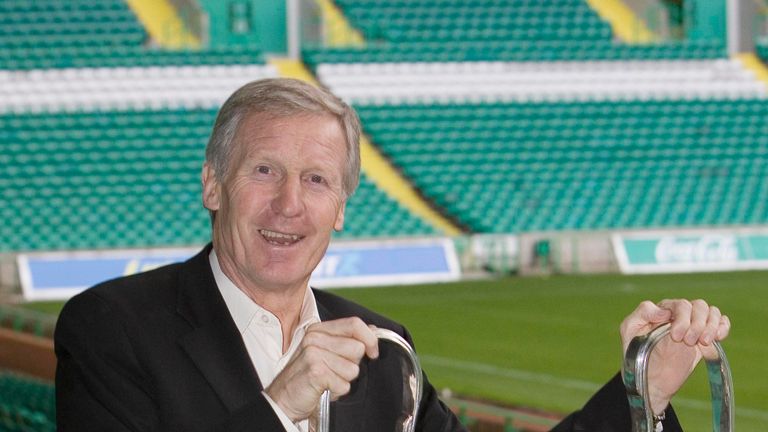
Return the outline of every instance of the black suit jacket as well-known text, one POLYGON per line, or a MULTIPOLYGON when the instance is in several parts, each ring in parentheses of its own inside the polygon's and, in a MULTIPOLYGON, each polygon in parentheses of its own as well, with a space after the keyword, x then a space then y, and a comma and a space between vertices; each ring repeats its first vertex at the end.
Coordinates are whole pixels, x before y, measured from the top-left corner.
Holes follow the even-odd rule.
MULTIPOLYGON (((55 347, 58 360, 56 383, 58 429, 64 431, 283 431, 282 425, 261 392, 263 388, 240 335, 218 290, 208 262, 209 246, 186 262, 100 284, 71 299, 61 313, 55 335, 55 347)), ((364 360, 358 377, 347 396, 331 404, 331 430, 336 431, 393 431, 400 409, 402 390, 399 361, 383 344, 380 358, 373 361, 364 360)), ((621 382, 616 376, 579 412, 573 414, 556 427, 554 431, 629 431, 629 413, 621 382)), ((411 341, 404 327, 358 305, 326 292, 314 290, 322 321, 356 315, 368 323, 395 331, 411 341)), ((435 389, 426 381, 416 430, 427 432, 464 430, 454 415, 439 401, 435 389)), ((665 431, 676 430, 665 424, 665 431)))

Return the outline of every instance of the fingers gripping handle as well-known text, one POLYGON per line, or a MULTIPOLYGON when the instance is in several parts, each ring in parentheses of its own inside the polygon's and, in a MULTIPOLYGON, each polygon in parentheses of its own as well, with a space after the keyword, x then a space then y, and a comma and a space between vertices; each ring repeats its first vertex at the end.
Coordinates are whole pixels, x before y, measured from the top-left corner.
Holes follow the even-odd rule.
MULTIPOLYGON (((402 428, 402 432, 413 432, 416 424, 416 418, 422 395, 423 387, 423 376, 420 364, 415 352, 408 342, 398 334, 390 330, 378 328, 373 331, 380 340, 393 343, 405 351, 411 363, 413 375, 411 375, 405 385, 410 388, 413 384, 413 405, 410 416, 403 423, 402 428)), ((330 393, 327 389, 321 396, 317 416, 318 427, 316 432, 330 432, 330 393)))
MULTIPOLYGON (((633 432, 650 432, 654 430, 652 408, 651 410, 648 383, 648 362, 650 354, 658 342, 670 332, 670 324, 666 324, 657 328, 647 335, 635 337, 630 343, 625 356, 622 369, 622 377, 628 396, 633 432)), ((724 351, 719 343, 713 342, 717 357, 713 359, 705 359, 710 384, 713 412, 713 432, 734 432, 734 404, 732 379, 730 369, 724 351)))

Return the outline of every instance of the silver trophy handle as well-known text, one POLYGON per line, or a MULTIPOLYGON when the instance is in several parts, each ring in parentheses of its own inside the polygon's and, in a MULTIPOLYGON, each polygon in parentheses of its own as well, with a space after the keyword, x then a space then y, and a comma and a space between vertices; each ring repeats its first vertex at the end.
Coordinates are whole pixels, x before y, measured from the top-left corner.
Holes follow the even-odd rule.
MULTIPOLYGON (((632 420, 632 432, 654 432, 653 415, 651 408, 648 385, 648 361, 650 354, 658 342, 670 332, 670 324, 664 324, 646 335, 635 337, 630 343, 623 362, 622 375, 627 392, 632 420)), ((733 386, 731 373, 724 350, 717 341, 713 345, 717 354, 717 358, 711 359, 705 359, 709 379, 713 412, 713 432, 732 432, 734 428, 734 405, 733 386)))
MULTIPOLYGON (((395 344, 408 354, 413 370, 413 374, 405 384, 412 388, 414 396, 414 404, 410 416, 404 421, 402 432, 413 432, 416 424, 416 419, 422 395, 423 387, 423 376, 421 366, 415 352, 408 342, 398 334, 390 330, 377 327, 374 331, 375 335, 381 340, 391 342, 395 344)), ((330 432, 330 393, 327 389, 321 396, 317 415, 318 427, 317 432, 330 432)))

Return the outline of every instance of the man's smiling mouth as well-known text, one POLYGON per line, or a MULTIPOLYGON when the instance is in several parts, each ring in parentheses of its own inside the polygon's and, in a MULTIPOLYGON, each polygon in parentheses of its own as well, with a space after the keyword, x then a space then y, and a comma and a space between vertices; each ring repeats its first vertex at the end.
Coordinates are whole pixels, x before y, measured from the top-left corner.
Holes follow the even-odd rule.
POLYGON ((289 246, 299 241, 305 237, 295 234, 290 234, 273 231, 265 229, 260 229, 259 231, 262 236, 266 239, 268 243, 276 245, 289 246))

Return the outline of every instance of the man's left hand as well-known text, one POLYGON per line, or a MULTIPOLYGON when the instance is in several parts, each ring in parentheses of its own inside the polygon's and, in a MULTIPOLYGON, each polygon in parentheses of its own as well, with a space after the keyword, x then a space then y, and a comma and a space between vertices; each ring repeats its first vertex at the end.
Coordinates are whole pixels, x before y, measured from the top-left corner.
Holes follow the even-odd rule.
POLYGON ((649 361, 648 383, 651 408, 655 414, 660 414, 666 409, 672 397, 682 386, 703 356, 711 358, 716 354, 712 343, 726 338, 730 329, 730 322, 727 316, 723 315, 717 307, 709 305, 703 300, 694 300, 677 299, 661 301, 657 304, 647 301, 641 303, 622 323, 620 329, 624 354, 632 338, 646 334, 663 323, 671 322, 670 337, 666 337, 661 340, 651 354, 649 361))

